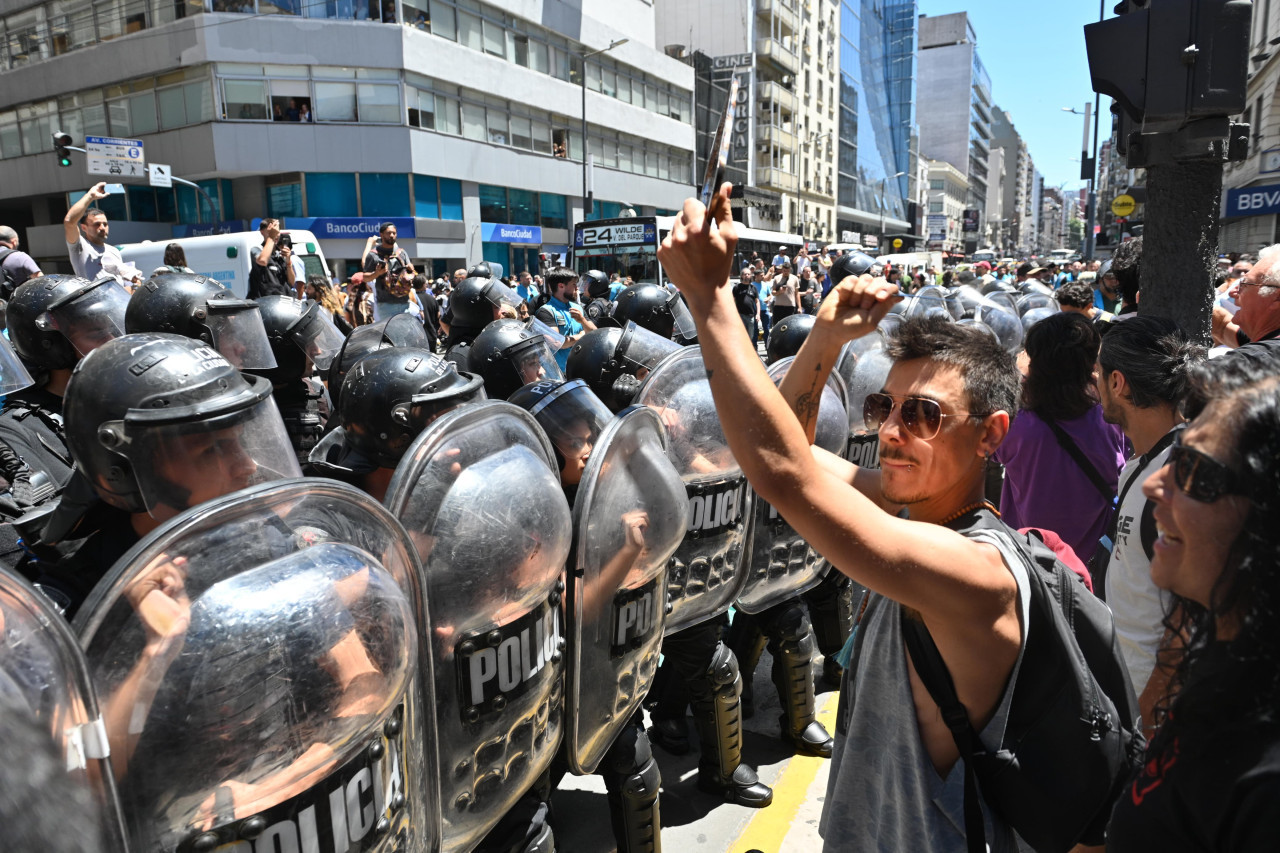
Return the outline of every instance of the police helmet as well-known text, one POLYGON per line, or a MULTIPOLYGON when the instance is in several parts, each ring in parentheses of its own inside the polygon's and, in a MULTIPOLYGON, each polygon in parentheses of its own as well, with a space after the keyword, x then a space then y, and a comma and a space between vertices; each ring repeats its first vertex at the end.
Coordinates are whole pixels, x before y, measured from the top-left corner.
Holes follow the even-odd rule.
POLYGON ((572 347, 567 360, 565 373, 569 379, 583 379, 591 389, 614 412, 630 405, 644 378, 663 358, 680 349, 680 345, 628 320, 622 328, 602 328, 584 334, 572 347))
POLYGON ((334 324, 328 312, 318 303, 307 303, 290 296, 272 295, 256 299, 271 349, 277 364, 276 368, 257 372, 276 383, 282 383, 303 378, 309 360, 321 371, 327 369, 344 343, 344 337, 334 324))
POLYGON ((516 292, 495 278, 469 276, 457 285, 450 297, 449 310, 452 315, 450 325, 452 334, 460 328, 473 330, 477 333, 499 317, 499 312, 505 306, 514 310, 524 301, 516 292))
POLYGON ((471 374, 459 373, 454 365, 425 348, 391 347, 366 355, 346 374, 343 384, 339 414, 345 433, 345 446, 381 467, 394 468, 417 435, 431 422, 446 412, 463 404, 485 399, 482 378, 471 374))
POLYGON ((495 275, 500 276, 500 273, 495 273, 489 262, 485 261, 481 261, 467 269, 466 274, 467 277, 493 278, 495 275))
POLYGON ((857 277, 870 273, 876 264, 875 259, 865 253, 854 251, 842 255, 833 261, 829 273, 832 283, 837 285, 846 278, 852 276, 857 277))
POLYGON ((519 320, 504 319, 491 322, 472 343, 469 355, 469 365, 472 371, 483 379, 488 396, 493 399, 505 400, 523 385, 543 379, 562 379, 563 375, 544 336, 530 329, 519 320))
POLYGON ((152 332, 176 334, 202 341, 215 349, 238 369, 268 369, 276 366, 257 303, 239 299, 215 280, 193 274, 173 273, 153 277, 138 287, 130 299, 125 316, 125 328, 128 333, 152 332))
POLYGON ((610 410, 583 380, 544 380, 524 386, 511 395, 508 402, 525 409, 533 415, 551 442, 564 485, 577 485, 583 468, 594 444, 614 416, 610 410), (566 464, 567 459, 581 463, 573 471, 566 464))
POLYGON ((82 358, 67 336, 57 329, 49 312, 49 306, 60 298, 79 291, 91 283, 84 278, 64 275, 49 275, 31 279, 16 288, 8 301, 6 315, 9 338, 14 350, 33 367, 47 370, 72 368, 82 358))
POLYGON ((270 381, 241 372, 204 342, 173 334, 143 333, 122 336, 94 350, 77 365, 66 390, 64 405, 67 444, 78 467, 106 503, 129 512, 147 512, 161 520, 204 501, 263 481, 301 475, 285 426, 271 397, 270 381))
POLYGON ((607 298, 610 292, 610 284, 608 275, 599 270, 589 270, 581 277, 588 296, 592 299, 607 298))
POLYGON ((615 302, 612 317, 619 327, 630 321, 663 337, 673 339, 682 344, 697 343, 696 327, 678 292, 673 293, 655 284, 642 283, 629 286, 620 292, 615 302))
POLYGON ((334 408, 339 408, 341 391, 346 373, 361 359, 378 350, 389 347, 409 347, 430 348, 430 342, 423 325, 410 315, 401 313, 384 320, 356 328, 347 338, 329 364, 325 379, 334 408))
POLYGON ((767 346, 767 364, 771 365, 784 358, 796 355, 815 324, 815 317, 807 314, 793 314, 784 318, 773 326, 767 346))

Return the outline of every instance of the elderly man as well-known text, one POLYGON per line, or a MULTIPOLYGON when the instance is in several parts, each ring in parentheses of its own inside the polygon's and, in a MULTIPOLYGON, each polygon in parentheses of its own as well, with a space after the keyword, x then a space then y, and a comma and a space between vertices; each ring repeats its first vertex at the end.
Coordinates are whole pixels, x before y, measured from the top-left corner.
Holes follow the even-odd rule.
POLYGON ((1280 354, 1280 269, 1275 269, 1280 256, 1280 243, 1263 249, 1256 264, 1233 285, 1230 295, 1239 307, 1233 318, 1224 307, 1214 307, 1213 328, 1215 341, 1230 347, 1255 351, 1262 348, 1270 349, 1273 355, 1280 354))

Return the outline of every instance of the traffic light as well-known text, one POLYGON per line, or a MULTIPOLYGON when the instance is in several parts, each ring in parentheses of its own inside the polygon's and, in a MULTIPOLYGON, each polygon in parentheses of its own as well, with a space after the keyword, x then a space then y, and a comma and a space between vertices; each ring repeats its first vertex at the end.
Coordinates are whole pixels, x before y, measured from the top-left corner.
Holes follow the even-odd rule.
POLYGON ((53 142, 55 147, 55 151, 59 157, 59 165, 62 167, 68 167, 72 165, 71 157, 68 148, 72 143, 72 137, 68 134, 61 131, 57 131, 53 133, 53 142))
POLYGON ((1252 12, 1252 0, 1131 0, 1124 0, 1115 9, 1117 17, 1083 27, 1094 91, 1113 97, 1142 133, 1174 132, 1197 119, 1229 116, 1243 112, 1246 102, 1248 43, 1252 12))

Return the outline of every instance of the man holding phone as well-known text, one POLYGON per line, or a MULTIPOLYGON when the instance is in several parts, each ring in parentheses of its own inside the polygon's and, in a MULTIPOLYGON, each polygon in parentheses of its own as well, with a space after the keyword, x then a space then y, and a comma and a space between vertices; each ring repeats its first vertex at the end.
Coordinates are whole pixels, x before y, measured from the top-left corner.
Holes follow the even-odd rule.
MULTIPOLYGON (((261 221, 259 228, 264 243, 256 254, 250 271, 247 297, 251 299, 272 295, 301 296, 302 284, 296 277, 291 257, 286 256, 281 245, 283 239, 279 221, 273 218, 266 218, 261 221)), ((292 247, 290 240, 289 247, 290 255, 292 247)))
MULTIPOLYGON (((64 218, 64 235, 68 248, 69 257, 75 274, 92 281, 106 273, 114 276, 125 286, 140 283, 141 275, 135 267, 124 262, 117 248, 107 244, 109 226, 107 214, 92 205, 110 194, 106 182, 99 182, 90 188, 67 212, 64 218)), ((113 185, 111 189, 115 190, 119 185, 113 185)))

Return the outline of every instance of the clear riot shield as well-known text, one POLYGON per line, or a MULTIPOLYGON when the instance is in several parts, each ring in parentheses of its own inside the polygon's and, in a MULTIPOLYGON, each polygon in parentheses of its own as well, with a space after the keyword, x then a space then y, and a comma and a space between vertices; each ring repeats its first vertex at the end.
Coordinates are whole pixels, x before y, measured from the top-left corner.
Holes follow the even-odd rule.
POLYGON ((490 401, 457 410, 433 422, 412 444, 390 481, 384 504, 403 522, 421 557, 434 631, 423 637, 435 666, 435 717, 443 825, 443 850, 471 850, 550 765, 562 737, 564 698, 564 574, 572 536, 572 521, 548 439, 529 413, 506 402, 490 401))
MULTIPOLYGON (((826 563, 772 506, 756 496, 750 555, 746 564, 747 583, 735 606, 744 612, 754 614, 810 589, 820 581, 826 570, 826 563)), ((814 445, 840 456, 845 449, 848 433, 844 383, 837 373, 829 376, 821 396, 814 445)), ((786 357, 767 368, 770 378, 780 385, 795 357, 786 357)))
POLYGON ((580 484, 573 509, 576 563, 569 577, 566 741, 569 766, 577 774, 591 773, 649 690, 657 668, 666 617, 667 563, 685 536, 684 485, 666 455, 666 434, 655 412, 645 407, 629 407, 612 420, 598 438, 580 484))
POLYGON ((844 381, 847 392, 848 440, 845 458, 857 465, 866 468, 879 468, 879 445, 878 432, 868 429, 863 416, 863 407, 867 395, 881 391, 892 363, 884 349, 885 339, 883 332, 879 331, 846 344, 834 370, 844 381))
POLYGON ((440 826, 434 753, 423 746, 435 742, 430 657, 419 652, 418 636, 431 634, 413 546, 395 518, 365 494, 337 481, 298 478, 254 486, 193 508, 155 529, 118 562, 77 615, 75 624, 102 706, 113 771, 133 849, 141 851, 308 851, 335 853, 437 850, 440 826))
MULTIPOLYGON (((74 794, 58 805, 78 827, 92 827, 97 835, 92 848, 122 853, 128 849, 114 782, 109 769, 110 754, 101 713, 76 636, 44 595, 21 578, 0 567, 0 714, 27 716, 41 731, 46 731, 67 772, 68 786, 74 794)), ((0 755, 7 760, 29 760, 12 751, 29 745, 0 743, 0 755)), ((18 790, 4 793, 12 804, 27 800, 18 790)), ((33 791, 30 797, 58 795, 51 791, 33 791)), ((12 843, 11 833, 5 832, 6 839, 12 843)))
POLYGON ((654 409, 668 429, 668 455, 684 482, 687 501, 686 536, 668 565, 667 590, 672 607, 665 629, 668 636, 725 611, 739 596, 747 580, 743 566, 749 539, 752 495, 724 436, 706 377, 700 347, 693 345, 666 358, 648 375, 634 402, 654 409))

